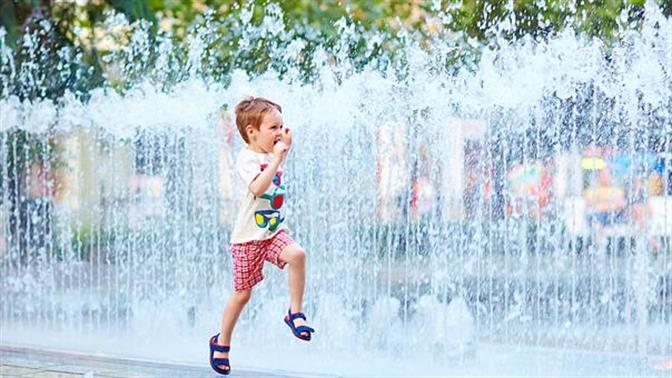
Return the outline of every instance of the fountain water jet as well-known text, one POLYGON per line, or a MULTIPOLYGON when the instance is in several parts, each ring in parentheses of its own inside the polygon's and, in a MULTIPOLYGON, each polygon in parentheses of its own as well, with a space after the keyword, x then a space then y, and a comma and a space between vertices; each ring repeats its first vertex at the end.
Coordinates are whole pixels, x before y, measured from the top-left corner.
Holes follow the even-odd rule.
MULTIPOLYGON (((222 307, 231 290, 231 263, 227 245, 236 199, 231 189, 233 155, 242 147, 228 110, 246 94, 261 95, 281 102, 285 121, 295 132, 295 147, 288 164, 288 220, 293 234, 308 251, 307 311, 319 332, 310 346, 294 344, 280 321, 287 301, 285 275, 268 269, 236 331, 239 366, 348 374, 506 374, 527 375, 640 373, 647 359, 672 353, 669 329, 672 310, 671 267, 672 207, 670 171, 672 164, 672 83, 670 70, 672 23, 653 7, 640 32, 628 34, 611 48, 566 32, 543 42, 524 40, 497 48, 481 47, 479 65, 450 74, 439 64, 455 47, 455 41, 434 39, 428 49, 408 35, 403 50, 408 63, 398 66, 375 59, 361 69, 348 59, 349 38, 357 38, 343 21, 343 38, 333 51, 318 47, 314 54, 315 80, 302 84, 295 60, 305 40, 293 39, 292 49, 274 51, 287 70, 251 76, 237 69, 223 82, 212 79, 207 46, 218 38, 214 19, 195 29, 184 67, 175 62, 176 48, 166 39, 151 43, 142 25, 135 29, 129 46, 110 56, 107 63, 138 83, 118 91, 109 84, 84 95, 67 92, 53 100, 24 97, 12 83, 34 80, 41 67, 17 67, 6 45, 1 45, 0 164, 2 171, 0 281, 3 342, 65 348, 92 348, 105 353, 199 362, 206 356, 205 340, 217 328, 222 307), (649 222, 641 225, 632 211, 591 213, 591 187, 599 182, 597 164, 608 164, 621 183, 610 203, 629 210, 645 202, 652 207, 649 222), (656 191, 636 192, 636 181, 658 179, 656 191), (307 352, 320 358, 307 362, 300 360, 307 352), (577 368, 577 355, 587 362, 577 368)), ((261 27, 245 29, 250 41, 261 36, 290 35, 273 7, 261 27)))

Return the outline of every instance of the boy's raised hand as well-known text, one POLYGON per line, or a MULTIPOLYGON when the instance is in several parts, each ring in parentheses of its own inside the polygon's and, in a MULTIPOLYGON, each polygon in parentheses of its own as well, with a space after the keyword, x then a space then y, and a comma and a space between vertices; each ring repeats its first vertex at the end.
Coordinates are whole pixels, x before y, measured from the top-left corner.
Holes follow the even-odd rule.
POLYGON ((291 147, 292 141, 292 134, 290 129, 289 128, 285 128, 282 133, 282 142, 283 142, 289 147, 291 147))
POLYGON ((282 163, 283 162, 288 150, 289 150, 289 147, 283 140, 276 142, 273 149, 273 154, 274 158, 278 160, 278 162, 282 163))

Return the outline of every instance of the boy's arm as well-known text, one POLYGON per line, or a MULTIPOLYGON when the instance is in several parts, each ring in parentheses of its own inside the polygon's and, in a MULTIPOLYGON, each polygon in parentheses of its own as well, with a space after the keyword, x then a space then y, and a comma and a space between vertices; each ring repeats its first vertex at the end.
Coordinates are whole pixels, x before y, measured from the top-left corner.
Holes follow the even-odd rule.
POLYGON ((254 195, 258 197, 264 194, 269 187, 279 167, 280 163, 278 159, 274 158, 262 172, 258 175, 255 178, 250 184, 249 189, 254 195))
POLYGON ((249 190, 256 196, 260 196, 264 194, 269 187, 280 165, 286 156, 286 155, 290 147, 281 141, 275 144, 273 152, 274 158, 262 172, 253 179, 249 186, 249 190))

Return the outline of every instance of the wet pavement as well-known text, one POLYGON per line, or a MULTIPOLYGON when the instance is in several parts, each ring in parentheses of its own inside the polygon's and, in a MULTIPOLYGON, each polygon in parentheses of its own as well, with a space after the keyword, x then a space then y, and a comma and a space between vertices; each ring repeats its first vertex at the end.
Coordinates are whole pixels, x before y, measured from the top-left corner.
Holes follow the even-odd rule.
MULTIPOLYGON (((134 378, 157 377, 222 377, 206 366, 201 366, 156 362, 118 358, 95 356, 65 352, 45 351, 31 348, 4 346, 0 345, 0 377, 61 378, 79 377, 90 378, 123 378, 130 377, 134 378)), ((257 377, 309 377, 305 375, 296 375, 289 373, 276 373, 239 369, 234 368, 230 376, 257 377)))

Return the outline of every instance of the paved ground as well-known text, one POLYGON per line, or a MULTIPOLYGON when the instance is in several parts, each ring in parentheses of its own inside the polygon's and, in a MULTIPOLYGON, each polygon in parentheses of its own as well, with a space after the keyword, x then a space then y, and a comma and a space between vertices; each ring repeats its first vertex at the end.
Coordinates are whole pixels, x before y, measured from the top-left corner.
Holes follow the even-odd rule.
MULTIPOLYGON (((43 378, 72 378, 76 377, 93 378, 123 378, 130 377, 135 378, 164 377, 222 377, 206 366, 195 366, 141 361, 137 360, 93 356, 70 353, 44 351, 28 348, 0 346, 0 377, 43 378)), ((265 372, 234 369, 231 376, 260 377, 283 377, 296 376, 291 374, 274 374, 265 372)))

